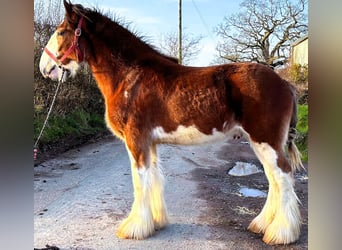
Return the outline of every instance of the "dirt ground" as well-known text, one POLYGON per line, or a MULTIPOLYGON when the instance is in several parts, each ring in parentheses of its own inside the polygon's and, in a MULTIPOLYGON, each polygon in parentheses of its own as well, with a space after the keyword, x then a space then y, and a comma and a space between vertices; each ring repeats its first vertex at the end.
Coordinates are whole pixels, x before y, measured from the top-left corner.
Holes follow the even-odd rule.
MULTIPOLYGON (((233 166, 236 161, 248 162, 255 164, 258 168, 262 169, 262 164, 258 161, 249 145, 241 142, 241 140, 229 140, 230 145, 224 146, 218 156, 221 159, 231 162, 231 164, 227 166, 216 167, 211 169, 197 168, 193 173, 193 177, 199 182, 200 188, 198 196, 208 201, 209 207, 209 214, 202 214, 206 221, 210 220, 211 226, 218 228, 221 233, 217 237, 223 241, 227 235, 241 247, 241 242, 248 242, 245 249, 293 249, 297 250, 308 249, 308 183, 307 172, 296 173, 295 191, 301 203, 300 208, 302 219, 302 224, 301 235, 299 239, 296 243, 285 246, 268 246, 262 242, 262 235, 249 232, 247 228, 252 219, 260 212, 267 198, 246 197, 238 195, 240 187, 246 187, 258 189, 267 193, 268 185, 266 177, 263 172, 243 177, 229 175, 228 172, 233 166)), ((306 168, 308 164, 304 164, 306 168)))
POLYGON ((97 142, 103 140, 107 138, 112 138, 113 136, 108 130, 102 132, 95 135, 91 135, 82 137, 74 136, 69 136, 59 140, 58 142, 46 145, 42 145, 39 149, 38 147, 38 153, 35 161, 34 162, 34 166, 36 166, 46 161, 58 156, 63 153, 69 150, 80 147, 84 145, 97 142))

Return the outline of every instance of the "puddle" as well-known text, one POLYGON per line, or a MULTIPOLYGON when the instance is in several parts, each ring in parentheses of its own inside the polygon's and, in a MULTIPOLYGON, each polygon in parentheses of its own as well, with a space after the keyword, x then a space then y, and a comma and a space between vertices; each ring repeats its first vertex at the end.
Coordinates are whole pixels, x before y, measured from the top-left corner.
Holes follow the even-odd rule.
POLYGON ((229 170, 228 174, 234 176, 245 176, 254 174, 262 172, 256 165, 250 163, 237 161, 234 166, 234 167, 229 170))
POLYGON ((239 192, 242 196, 249 197, 265 197, 267 196, 266 193, 260 190, 251 188, 243 187, 241 188, 240 188, 239 192))

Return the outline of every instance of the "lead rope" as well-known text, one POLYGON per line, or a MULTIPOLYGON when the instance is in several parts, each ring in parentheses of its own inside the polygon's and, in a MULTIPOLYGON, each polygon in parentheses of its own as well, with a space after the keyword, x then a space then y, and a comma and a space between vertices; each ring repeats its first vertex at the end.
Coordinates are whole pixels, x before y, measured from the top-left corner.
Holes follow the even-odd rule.
POLYGON ((50 107, 47 114, 46 118, 44 122, 41 130, 39 136, 38 136, 34 145, 34 155, 33 157, 35 161, 37 156, 38 151, 37 146, 40 139, 46 126, 48 120, 54 104, 59 90, 61 84, 64 76, 64 74, 66 70, 62 67, 62 75, 58 82, 58 83, 53 99, 50 107))

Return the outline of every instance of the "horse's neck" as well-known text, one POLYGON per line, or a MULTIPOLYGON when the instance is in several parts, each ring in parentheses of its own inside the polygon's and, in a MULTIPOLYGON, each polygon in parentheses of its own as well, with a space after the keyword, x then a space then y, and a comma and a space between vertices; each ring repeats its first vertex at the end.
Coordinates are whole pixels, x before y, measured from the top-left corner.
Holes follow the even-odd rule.
POLYGON ((117 35, 117 39, 107 37, 108 41, 103 41, 104 37, 99 34, 92 34, 93 42, 92 47, 93 53, 88 62, 89 63, 93 74, 104 97, 113 96, 113 94, 121 89, 121 84, 130 81, 129 73, 132 73, 132 69, 140 68, 141 64, 146 62, 146 60, 153 60, 157 58, 163 61, 171 62, 174 59, 164 58, 153 49, 124 28, 123 27, 111 27, 113 31, 112 33, 117 35))
MULTIPOLYGON (((99 63, 95 63, 89 62, 91 70, 100 90, 105 98, 106 98, 113 95, 120 87, 121 82, 119 81, 124 77, 123 73, 127 71, 123 65, 117 65, 113 64, 110 60, 101 60, 101 62, 99 63)), ((110 57, 110 55, 107 56, 110 57)))
POLYGON ((129 82, 133 78, 129 76, 138 71, 138 67, 133 67, 135 66, 125 64, 125 62, 121 59, 116 58, 115 55, 107 54, 100 50, 101 56, 102 54, 101 59, 98 58, 97 60, 93 59, 88 62, 93 75, 102 94, 106 100, 109 98, 114 96, 121 91, 125 84, 129 82))

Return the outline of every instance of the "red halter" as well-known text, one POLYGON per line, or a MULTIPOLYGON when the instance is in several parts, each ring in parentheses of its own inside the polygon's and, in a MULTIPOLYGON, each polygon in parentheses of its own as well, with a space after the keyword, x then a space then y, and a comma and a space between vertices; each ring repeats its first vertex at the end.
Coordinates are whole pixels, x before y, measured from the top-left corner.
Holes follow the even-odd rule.
POLYGON ((81 17, 79 21, 78 26, 75 30, 75 32, 74 39, 72 44, 62 57, 59 59, 55 56, 54 56, 52 52, 50 52, 45 46, 44 50, 50 57, 52 59, 56 62, 58 66, 61 66, 63 61, 75 50, 76 51, 76 55, 79 62, 83 61, 83 55, 79 47, 78 41, 80 36, 81 36, 81 28, 83 21, 83 17, 81 17))

